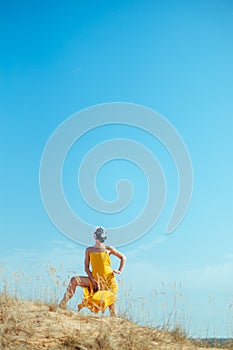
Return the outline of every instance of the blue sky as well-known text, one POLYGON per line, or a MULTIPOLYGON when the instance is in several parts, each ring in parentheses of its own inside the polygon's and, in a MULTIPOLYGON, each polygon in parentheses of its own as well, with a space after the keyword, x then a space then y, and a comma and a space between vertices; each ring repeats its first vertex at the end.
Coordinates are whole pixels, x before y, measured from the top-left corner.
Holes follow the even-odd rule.
MULTIPOLYGON (((132 286, 134 295, 148 295, 152 290, 161 288, 161 280, 168 284, 181 281, 190 311, 194 330, 203 334, 207 327, 212 335, 223 336, 232 336, 233 324, 227 327, 228 307, 233 298, 232 203, 233 193, 232 136, 233 40, 233 2, 228 0, 196 1, 139 1, 70 1, 66 2, 44 1, 34 3, 29 1, 0 3, 1 53, 0 57, 1 173, 1 204, 0 224, 1 236, 0 255, 12 271, 20 266, 30 274, 39 271, 42 263, 48 261, 57 266, 62 262, 64 277, 68 270, 82 270, 84 248, 63 236, 49 220, 41 201, 39 185, 39 170, 42 153, 46 143, 53 132, 68 117, 84 108, 97 104, 116 101, 141 104, 157 111, 173 124, 184 140, 192 161, 194 176, 194 186, 191 204, 182 223, 173 234, 166 236, 165 229, 176 196, 177 176, 174 165, 166 152, 160 144, 141 131, 123 127, 103 129, 95 136, 94 131, 81 140, 87 148, 93 141, 119 135, 136 139, 148 146, 160 161, 166 177, 168 190, 165 208, 155 227, 138 241, 121 248, 128 258, 126 269, 122 277, 128 286, 132 286), (214 316, 208 297, 214 300, 214 316)), ((102 169, 97 180, 98 191, 108 200, 114 192, 113 183, 107 182, 107 178, 129 177, 134 185, 136 206, 139 210, 144 197, 145 180, 139 170, 135 170, 134 165, 120 161, 102 169)), ((68 155, 64 170, 64 189, 73 209, 77 210, 79 192, 77 188, 77 203, 74 195, 76 174, 80 160, 75 159, 75 149, 68 155)), ((79 209, 87 220, 94 221, 86 207, 79 209)), ((123 223, 132 218, 129 211, 128 216, 123 212, 120 219, 123 223)), ((98 219, 106 224, 108 219, 103 216, 98 219)))

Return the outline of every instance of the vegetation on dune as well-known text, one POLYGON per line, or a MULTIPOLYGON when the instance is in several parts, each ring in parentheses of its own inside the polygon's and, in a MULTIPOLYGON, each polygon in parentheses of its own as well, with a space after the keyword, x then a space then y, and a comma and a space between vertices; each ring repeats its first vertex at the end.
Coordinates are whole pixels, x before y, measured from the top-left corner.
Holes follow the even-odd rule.
POLYGON ((149 302, 140 296, 136 299, 132 298, 130 290, 125 289, 123 285, 120 286, 121 294, 118 307, 119 312, 117 317, 104 316, 79 313, 71 310, 63 310, 58 307, 60 291, 65 288, 58 276, 56 269, 49 265, 47 271, 50 281, 43 284, 39 279, 36 290, 36 295, 28 300, 23 300, 23 293, 19 282, 21 278, 25 282, 25 275, 15 274, 16 284, 11 281, 10 285, 4 283, 0 291, 0 348, 4 350, 18 349, 31 350, 49 349, 54 350, 58 349, 71 350, 97 349, 110 350, 141 350, 168 349, 172 350, 185 349, 205 349, 209 348, 216 349, 233 349, 233 342, 229 341, 224 343, 190 339, 189 328, 191 320, 187 318, 181 284, 171 286, 167 291, 163 282, 161 291, 154 290, 149 302), (155 325, 152 321, 153 312, 158 312, 158 320, 155 325))
POLYGON ((111 349, 153 349, 160 344, 178 344, 187 343, 187 339, 183 335, 179 338, 178 330, 174 333, 169 334, 168 332, 147 327, 139 326, 126 319, 119 317, 113 317, 85 316, 72 311, 63 310, 52 304, 45 304, 36 302, 19 300, 6 294, 0 294, 0 319, 1 349, 18 349, 22 348, 27 349, 111 349))

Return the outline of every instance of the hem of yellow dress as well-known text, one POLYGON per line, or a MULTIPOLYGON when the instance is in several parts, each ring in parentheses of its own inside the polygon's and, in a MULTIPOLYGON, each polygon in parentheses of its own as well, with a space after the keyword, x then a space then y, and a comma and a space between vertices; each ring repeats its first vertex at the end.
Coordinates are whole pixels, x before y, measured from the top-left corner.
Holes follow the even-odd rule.
MULTIPOLYGON (((96 314, 99 312, 100 312, 104 313, 107 307, 114 303, 116 299, 117 295, 118 294, 112 291, 112 302, 105 305, 104 301, 100 302, 100 304, 95 303, 93 300, 90 299, 96 294, 91 291, 91 293, 89 297, 84 297, 84 298, 81 304, 78 304, 78 311, 85 307, 89 309, 92 312, 96 314)), ((83 289, 85 289, 84 287, 83 289)))
POLYGON ((88 302, 84 302, 78 305, 78 311, 79 311, 83 308, 85 307, 89 309, 92 312, 96 314, 98 314, 98 312, 100 312, 104 313, 107 307, 107 305, 105 308, 100 306, 96 304, 90 303, 87 301, 88 302))

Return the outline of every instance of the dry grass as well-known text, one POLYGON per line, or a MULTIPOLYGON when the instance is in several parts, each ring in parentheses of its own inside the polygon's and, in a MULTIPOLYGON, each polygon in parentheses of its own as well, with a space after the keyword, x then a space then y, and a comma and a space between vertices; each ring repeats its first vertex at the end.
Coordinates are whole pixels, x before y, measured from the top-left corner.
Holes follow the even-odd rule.
MULTIPOLYGON (((233 350, 233 342, 225 343, 224 347, 219 343, 211 344, 199 341, 192 341, 188 339, 190 320, 186 318, 188 313, 184 301, 181 284, 165 286, 162 281, 162 291, 154 290, 151 298, 147 299, 140 297, 134 299, 130 290, 121 285, 119 289, 121 294, 118 300, 118 310, 120 316, 115 318, 89 315, 70 310, 62 310, 57 307, 68 281, 62 282, 58 272, 62 268, 56 269, 49 264, 46 267, 46 277, 36 275, 36 283, 21 271, 13 274, 7 271, 8 280, 3 273, 1 280, 6 281, 0 289, 0 350, 38 350, 42 349, 57 350, 78 350, 91 349, 96 350, 100 349, 105 350, 156 350, 165 349, 169 350, 206 349, 211 345, 212 349, 226 349, 233 350), (28 298, 32 301, 22 300, 25 294, 25 286, 29 286, 33 294, 28 298)), ((72 306, 76 308, 76 297, 72 306)))
POLYGON ((141 350, 168 349, 173 350, 184 349, 199 349, 201 344, 197 345, 191 343, 178 327, 170 332, 163 330, 157 330, 153 328, 139 326, 128 320, 118 317, 84 316, 73 311, 67 311, 59 309, 55 304, 45 304, 37 302, 19 300, 19 299, 11 297, 5 293, 0 295, 0 345, 3 350, 19 349, 30 350, 50 349, 79 350, 91 349, 96 350, 100 349, 105 350, 141 350))

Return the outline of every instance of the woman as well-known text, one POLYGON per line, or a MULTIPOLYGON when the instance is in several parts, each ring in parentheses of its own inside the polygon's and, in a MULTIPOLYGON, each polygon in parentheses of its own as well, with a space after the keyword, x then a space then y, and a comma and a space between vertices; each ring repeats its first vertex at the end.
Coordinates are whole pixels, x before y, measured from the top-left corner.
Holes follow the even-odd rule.
POLYGON ((75 292, 77 286, 83 287, 84 293, 84 297, 82 303, 78 305, 78 310, 80 310, 84 307, 86 307, 95 313, 104 312, 107 307, 109 307, 110 315, 115 317, 116 313, 116 305, 115 303, 118 287, 114 274, 120 274, 123 270, 126 259, 124 255, 112 247, 110 246, 104 245, 104 243, 107 238, 105 230, 101 227, 98 227, 94 233, 94 237, 96 241, 95 245, 87 248, 85 254, 85 271, 89 277, 83 276, 75 276, 71 278, 69 285, 59 306, 65 308, 67 302, 71 299, 75 292), (120 259, 119 270, 112 270, 111 265, 110 257, 111 253, 120 259), (91 265, 91 271, 90 268, 90 263, 91 265))

